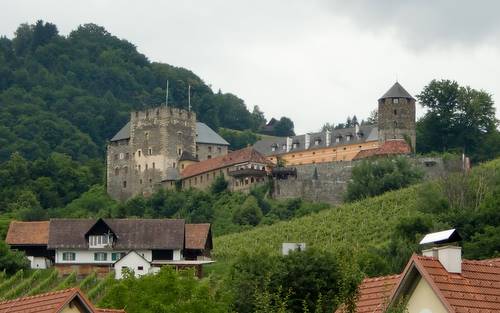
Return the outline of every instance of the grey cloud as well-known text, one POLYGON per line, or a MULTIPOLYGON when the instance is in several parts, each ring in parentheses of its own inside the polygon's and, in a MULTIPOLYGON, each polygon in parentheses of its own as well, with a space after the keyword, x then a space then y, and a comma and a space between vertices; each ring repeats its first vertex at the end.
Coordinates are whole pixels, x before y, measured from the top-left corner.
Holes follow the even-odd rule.
POLYGON ((319 0, 336 16, 341 15, 347 18, 365 30, 388 32, 392 31, 407 47, 414 48, 442 47, 452 45, 465 46, 488 43, 499 44, 500 20, 498 16, 500 9, 500 1, 490 0, 475 1, 471 0, 424 0, 420 1, 414 0, 354 0, 350 1, 330 0, 319 0))

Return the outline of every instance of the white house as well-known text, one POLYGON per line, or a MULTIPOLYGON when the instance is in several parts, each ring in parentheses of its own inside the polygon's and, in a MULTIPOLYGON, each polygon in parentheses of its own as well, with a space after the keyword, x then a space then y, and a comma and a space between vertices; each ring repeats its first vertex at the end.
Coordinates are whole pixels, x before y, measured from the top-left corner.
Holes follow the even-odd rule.
MULTIPOLYGON (((117 276, 121 277, 122 267, 129 267, 138 275, 148 273, 153 263, 181 267, 185 265, 196 266, 192 262, 182 263, 184 261, 196 261, 201 258, 205 260, 210 258, 210 252, 212 248, 211 229, 210 224, 187 224, 181 219, 54 219, 44 222, 11 222, 6 241, 12 248, 24 251, 30 260, 33 268, 47 268, 53 265, 61 274, 67 274, 75 271, 80 275, 86 275, 95 270, 98 274, 104 274, 118 267, 117 276), (118 262, 126 256, 126 260, 118 262)), ((202 266, 201 262, 195 262, 197 266, 202 266)))

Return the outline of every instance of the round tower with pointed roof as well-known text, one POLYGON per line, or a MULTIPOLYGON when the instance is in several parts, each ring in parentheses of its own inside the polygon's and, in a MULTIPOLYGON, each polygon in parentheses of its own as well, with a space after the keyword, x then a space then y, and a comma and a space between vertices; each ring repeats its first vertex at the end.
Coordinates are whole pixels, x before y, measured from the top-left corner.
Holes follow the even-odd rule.
POLYGON ((415 120, 416 101, 397 81, 378 101, 378 130, 380 144, 388 140, 399 139, 403 139, 409 142, 414 152, 415 150, 416 139, 415 120))

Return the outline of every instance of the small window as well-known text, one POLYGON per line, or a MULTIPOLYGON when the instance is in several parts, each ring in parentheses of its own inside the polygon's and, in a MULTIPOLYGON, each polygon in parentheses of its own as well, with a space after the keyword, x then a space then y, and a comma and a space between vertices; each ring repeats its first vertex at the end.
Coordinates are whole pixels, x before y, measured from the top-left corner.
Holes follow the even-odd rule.
POLYGON ((200 183, 204 182, 203 181, 203 176, 200 176, 200 183))
POLYGON ((154 149, 150 148, 148 150, 149 155, 152 155, 153 154, 153 150, 154 149))
POLYGON ((115 168, 115 176, 118 176, 119 174, 119 168, 115 168))
POLYGON ((125 155, 125 159, 127 159, 128 161, 129 157, 129 153, 127 152, 125 155))
POLYGON ((94 253, 94 261, 107 261, 107 253, 103 252, 98 252, 94 253))
POLYGON ((274 146, 272 146, 271 149, 272 151, 276 151, 276 147, 274 146))
POLYGON ((394 126, 395 128, 398 127, 397 121, 394 121, 394 126))
POLYGON ((398 104, 399 103, 399 99, 397 98, 393 98, 393 102, 394 104, 398 104))
POLYGON ((143 266, 139 266, 137 267, 138 271, 143 271, 143 269, 144 271, 143 266))
POLYGON ((124 252, 113 252, 111 255, 111 259, 112 261, 116 261, 122 258, 126 255, 124 252))
POLYGON ((397 111, 398 110, 394 109, 394 115, 397 115, 397 111))
POLYGON ((63 252, 62 257, 64 261, 74 261, 76 258, 76 253, 72 252, 63 252))
POLYGON ((145 132, 144 136, 145 134, 145 139, 148 140, 149 138, 149 132, 145 132))
POLYGON ((219 154, 220 153, 222 152, 222 148, 220 147, 217 148, 219 154))
POLYGON ((141 165, 138 165, 138 170, 141 171, 141 165))
POLYGON ((208 152, 212 152, 212 148, 210 145, 208 148, 208 152))
POLYGON ((138 150, 138 157, 141 157, 141 150, 138 150))
POLYGON ((341 141, 341 137, 336 137, 336 143, 339 143, 341 141))
POLYGON ((155 162, 152 163, 152 168, 155 169, 155 162))
POLYGON ((182 164, 181 165, 181 169, 184 169, 185 165, 184 163, 182 164))
POLYGON ((150 177, 149 181, 150 185, 152 183, 152 179, 150 177))
POLYGON ((114 160, 118 160, 118 154, 115 154, 114 156, 114 160))
POLYGON ((125 181, 123 181, 123 188, 126 188, 127 186, 127 182, 125 181))
POLYGON ((179 156, 182 155, 182 150, 180 147, 177 152, 179 156))
POLYGON ((141 179, 140 178, 139 182, 142 186, 143 183, 143 180, 141 179))
POLYGON ((119 155, 119 159, 121 160, 124 159, 124 153, 120 153, 119 155))
POLYGON ((148 164, 146 162, 145 166, 145 170, 148 170, 148 164))
POLYGON ((194 183, 196 186, 197 182, 197 177, 195 177, 194 183))
POLYGON ((211 159, 212 157, 213 156, 209 155, 208 154, 207 159, 211 159))
POLYGON ((282 146, 282 150, 286 150, 286 144, 283 144, 282 146))
POLYGON ((157 117, 159 114, 159 110, 157 108, 156 113, 157 117))
POLYGON ((177 163, 173 162, 173 166, 171 167, 176 168, 176 164, 177 163))
POLYGON ((139 112, 137 110, 135 113, 136 118, 140 117, 139 116, 139 112))

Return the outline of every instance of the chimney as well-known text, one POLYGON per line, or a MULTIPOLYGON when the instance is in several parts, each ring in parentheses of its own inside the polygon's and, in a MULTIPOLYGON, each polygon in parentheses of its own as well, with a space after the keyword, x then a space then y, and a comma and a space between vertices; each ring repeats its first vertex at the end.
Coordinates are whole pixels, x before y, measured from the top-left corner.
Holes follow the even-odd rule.
POLYGON ((305 137, 305 149, 308 149, 310 146, 310 134, 307 134, 306 132, 305 137))
POLYGON ((328 146, 326 147, 330 146, 331 136, 331 132, 328 130, 326 130, 325 133, 325 142, 326 140, 325 146, 328 146))
POLYGON ((462 273, 462 268, 461 247, 457 246, 451 246, 447 245, 449 246, 435 247, 422 251, 423 256, 432 257, 438 259, 442 266, 450 273, 462 273))
POLYGON ((289 152, 292 146, 292 138, 290 137, 286 137, 286 152, 289 152))

